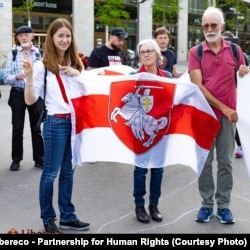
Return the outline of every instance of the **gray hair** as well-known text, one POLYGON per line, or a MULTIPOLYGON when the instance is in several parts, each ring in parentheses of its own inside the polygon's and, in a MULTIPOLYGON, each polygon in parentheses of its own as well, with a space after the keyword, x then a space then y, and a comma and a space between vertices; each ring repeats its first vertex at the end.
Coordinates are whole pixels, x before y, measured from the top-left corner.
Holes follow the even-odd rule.
MULTIPOLYGON (((140 41, 137 46, 137 52, 138 56, 140 54, 140 50, 141 46, 147 44, 151 45, 154 50, 155 51, 157 60, 156 61, 157 66, 161 65, 163 60, 163 59, 160 48, 156 41, 153 39, 145 39, 141 41, 140 41)), ((141 60, 139 63, 140 67, 141 65, 141 60)))
POLYGON ((203 22, 203 18, 208 15, 217 15, 219 17, 220 21, 221 24, 225 24, 224 17, 222 10, 218 8, 214 7, 208 7, 204 12, 202 18, 202 24, 204 24, 203 22))

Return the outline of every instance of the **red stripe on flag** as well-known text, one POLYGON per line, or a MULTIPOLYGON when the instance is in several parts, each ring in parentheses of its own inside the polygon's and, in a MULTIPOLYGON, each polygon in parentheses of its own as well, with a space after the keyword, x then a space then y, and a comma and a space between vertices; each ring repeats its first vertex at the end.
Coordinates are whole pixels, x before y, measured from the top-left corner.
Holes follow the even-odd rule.
POLYGON ((125 75, 122 73, 118 72, 106 69, 104 69, 104 71, 99 73, 98 75, 125 75))
POLYGON ((217 119, 214 118, 210 115, 192 106, 189 106, 181 104, 179 105, 175 105, 172 112, 171 116, 170 127, 167 134, 185 134, 190 136, 194 138, 198 145, 201 147, 209 150, 214 139, 219 129, 220 125, 217 119))
POLYGON ((83 129, 89 128, 100 127, 109 127, 108 116, 108 102, 109 96, 105 95, 101 95, 99 94, 97 95, 90 95, 72 99, 72 103, 74 107, 76 119, 76 134, 80 133, 83 129))
MULTIPOLYGON (((199 110, 192 106, 188 106, 183 104, 181 105, 175 105, 172 110, 170 120, 170 126, 167 134, 184 134, 193 137, 198 145, 203 148, 209 150, 214 139, 218 131, 220 126, 218 121, 210 115, 203 111, 199 110)), ((90 95, 72 99, 72 103, 74 107, 76 119, 76 134, 80 133, 82 130, 87 129, 98 127, 110 127, 108 115, 108 108, 109 96, 105 95, 101 95, 90 95)))

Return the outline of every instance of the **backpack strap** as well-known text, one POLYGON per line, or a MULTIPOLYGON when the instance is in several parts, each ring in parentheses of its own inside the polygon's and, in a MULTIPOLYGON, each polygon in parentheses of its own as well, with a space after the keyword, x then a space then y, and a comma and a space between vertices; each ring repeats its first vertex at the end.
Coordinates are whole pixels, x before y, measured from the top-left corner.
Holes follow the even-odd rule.
POLYGON ((47 67, 45 67, 44 80, 44 103, 45 101, 46 90, 47 84, 47 67))
POLYGON ((197 45, 197 57, 200 62, 201 62, 203 54, 203 43, 201 43, 197 45))
POLYGON ((239 68, 239 56, 237 46, 235 43, 229 42, 230 46, 232 52, 236 63, 235 70, 235 82, 237 88, 237 71, 239 68))
POLYGON ((12 60, 15 61, 16 60, 17 50, 18 49, 13 49, 12 52, 12 56, 13 56, 12 60))
MULTIPOLYGON (((13 56, 12 60, 15 61, 16 60, 17 50, 18 49, 12 49, 12 56, 13 56)), ((43 53, 44 52, 43 49, 39 48, 40 55, 42 59, 43 53)), ((39 54, 37 53, 36 52, 36 57, 39 57, 39 54)))
MULTIPOLYGON (((238 53, 237 45, 234 43, 229 44, 231 45, 231 48, 234 56, 237 63, 238 66, 239 58, 239 51, 238 53)), ((244 53, 243 53, 245 61, 245 63, 248 67, 249 65, 249 64, 248 60, 245 55, 244 53)), ((239 67, 240 66, 236 67, 239 68, 239 67)))
POLYGON ((246 55, 244 54, 246 53, 243 53, 245 61, 246 66, 249 66, 249 61, 246 55))
POLYGON ((44 50, 40 48, 39 49, 39 50, 41 58, 43 57, 43 54, 44 50))
POLYGON ((237 47, 238 46, 234 43, 230 42, 230 46, 234 57, 235 59, 236 64, 237 64, 236 68, 238 69, 239 67, 238 63, 239 61, 239 57, 237 47))
MULTIPOLYGON (((230 43, 230 47, 234 57, 237 64, 238 65, 239 58, 239 56, 237 46, 235 43, 230 42, 229 45, 230 43)), ((197 45, 197 56, 200 62, 201 62, 203 55, 203 43, 199 43, 201 44, 197 45)), ((238 67, 237 65, 237 69, 238 67)))
POLYGON ((39 51, 41 55, 42 58, 44 50, 40 48, 39 47, 39 51))

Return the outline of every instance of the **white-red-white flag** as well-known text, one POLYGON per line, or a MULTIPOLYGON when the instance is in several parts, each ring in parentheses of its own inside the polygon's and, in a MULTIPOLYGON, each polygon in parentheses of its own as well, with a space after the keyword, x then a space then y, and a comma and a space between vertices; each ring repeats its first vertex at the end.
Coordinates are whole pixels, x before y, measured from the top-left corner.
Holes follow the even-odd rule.
POLYGON ((179 81, 146 73, 127 75, 129 70, 127 66, 109 67, 88 71, 82 75, 74 78, 63 76, 62 77, 72 109, 72 142, 73 166, 80 165, 84 162, 100 161, 115 162, 136 165, 143 168, 151 168, 164 167, 176 164, 182 164, 190 167, 199 175, 202 169, 208 153, 220 126, 212 110, 197 86, 191 83, 179 81))
POLYGON ((250 117, 249 113, 250 105, 250 100, 249 96, 250 90, 250 73, 248 73, 248 74, 241 78, 237 75, 238 79, 237 80, 237 111, 239 119, 238 118, 237 127, 242 147, 243 148, 244 158, 249 176, 250 178, 250 117))

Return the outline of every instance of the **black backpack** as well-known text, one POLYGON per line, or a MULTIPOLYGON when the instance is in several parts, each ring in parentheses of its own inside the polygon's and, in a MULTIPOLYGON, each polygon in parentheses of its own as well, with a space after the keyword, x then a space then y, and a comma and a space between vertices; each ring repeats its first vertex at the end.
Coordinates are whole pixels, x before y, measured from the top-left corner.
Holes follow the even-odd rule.
MULTIPOLYGON (((238 63, 239 57, 238 53, 237 46, 235 43, 229 42, 230 46, 234 56, 237 67, 238 69, 238 63)), ((203 43, 199 43, 201 44, 197 45, 197 56, 200 62, 201 62, 203 54, 203 43)), ((245 55, 244 53, 245 63, 248 67, 249 64, 248 60, 245 55)))
MULTIPOLYGON (((12 49, 13 62, 14 61, 16 60, 17 50, 18 49, 12 49)), ((37 51, 36 56, 37 58, 41 57, 42 59, 43 53, 43 49, 39 48, 40 55, 37 51)))
MULTIPOLYGON (((235 71, 235 82, 237 86, 237 77, 236 73, 239 67, 238 63, 239 59, 239 53, 238 55, 237 45, 235 43, 229 42, 230 46, 234 56, 236 64, 235 71)), ((203 54, 203 43, 199 43, 201 44, 197 45, 197 56, 200 62, 201 62, 203 54)), ((249 63, 248 60, 243 52, 244 55, 245 63, 248 67, 249 63)))

